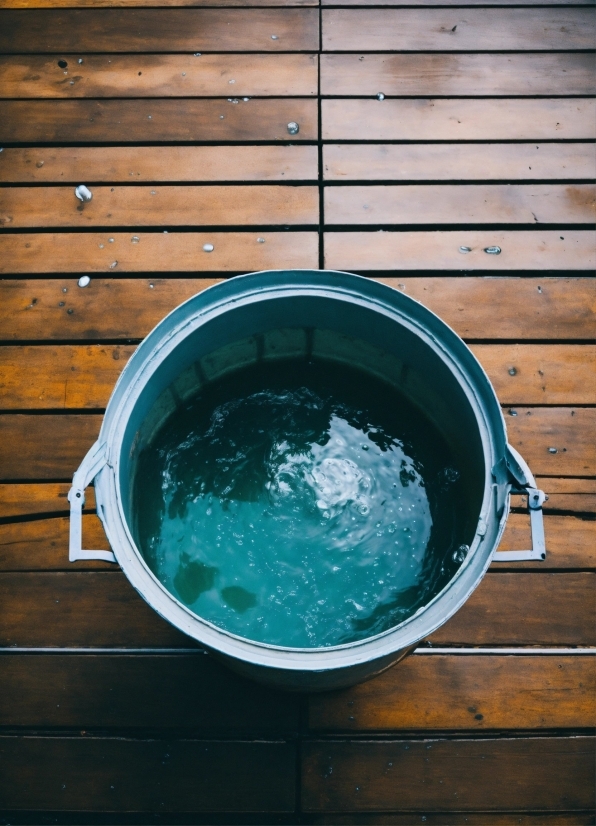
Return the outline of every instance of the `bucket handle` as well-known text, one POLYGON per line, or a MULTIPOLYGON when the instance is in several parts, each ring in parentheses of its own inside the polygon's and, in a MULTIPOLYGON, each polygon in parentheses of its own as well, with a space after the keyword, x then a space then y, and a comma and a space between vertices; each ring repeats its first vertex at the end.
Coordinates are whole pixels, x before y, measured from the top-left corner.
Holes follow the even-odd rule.
POLYGON ((511 446, 507 444, 507 457, 505 461, 512 482, 510 493, 515 494, 523 494, 527 496, 530 521, 532 550, 494 552, 492 562, 529 561, 544 561, 546 557, 546 549, 543 516, 542 506, 546 498, 545 492, 537 488, 535 479, 528 465, 518 452, 511 446))
POLYGON ((82 512, 85 501, 85 489, 93 480, 107 463, 106 443, 97 441, 89 450, 73 477, 73 484, 67 496, 70 506, 69 561, 73 562, 81 560, 98 560, 115 563, 118 561, 112 551, 96 550, 82 550, 82 512))

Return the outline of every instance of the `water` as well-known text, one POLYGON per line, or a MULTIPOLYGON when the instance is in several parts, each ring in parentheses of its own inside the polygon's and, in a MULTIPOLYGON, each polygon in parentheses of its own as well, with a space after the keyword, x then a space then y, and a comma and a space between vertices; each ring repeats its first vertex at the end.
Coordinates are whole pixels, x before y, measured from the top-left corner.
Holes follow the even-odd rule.
POLYGON ((453 575, 467 554, 460 472, 441 434, 397 390, 369 375, 335 363, 296 360, 253 366, 206 386, 197 397, 175 412, 138 460, 133 497, 137 518, 136 538, 145 559, 160 582, 197 615, 230 632, 255 641, 300 648, 331 646, 369 637, 395 626, 431 599, 453 575))

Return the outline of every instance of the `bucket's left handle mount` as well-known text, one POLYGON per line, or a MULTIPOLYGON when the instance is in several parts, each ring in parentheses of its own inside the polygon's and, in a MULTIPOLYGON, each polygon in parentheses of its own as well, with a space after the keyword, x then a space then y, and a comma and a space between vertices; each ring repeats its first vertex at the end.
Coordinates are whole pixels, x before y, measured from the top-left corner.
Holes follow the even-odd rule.
POLYGON ((114 552, 102 550, 82 550, 82 512, 85 501, 85 490, 101 470, 107 463, 106 443, 96 442, 90 449, 73 477, 73 484, 68 494, 70 505, 69 562, 73 562, 81 560, 98 560, 115 563, 117 562, 114 552))

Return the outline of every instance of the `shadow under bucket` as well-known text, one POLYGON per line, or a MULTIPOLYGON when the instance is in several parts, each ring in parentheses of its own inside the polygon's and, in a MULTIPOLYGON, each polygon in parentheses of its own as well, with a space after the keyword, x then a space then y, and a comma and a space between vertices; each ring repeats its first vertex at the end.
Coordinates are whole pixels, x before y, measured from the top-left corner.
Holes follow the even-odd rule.
POLYGON ((398 661, 443 623, 464 603, 483 577, 507 522, 511 489, 528 492, 535 546, 532 552, 512 552, 507 559, 545 558, 540 506, 544 498, 523 460, 507 443, 505 424, 493 388, 472 352, 446 324, 420 304, 388 286, 351 274, 321 271, 272 271, 234 278, 203 291, 173 311, 143 341, 123 371, 107 407, 99 438, 75 475, 71 492, 71 559, 100 558, 118 562, 134 587, 161 616, 240 672, 263 682, 294 690, 323 690, 356 684, 398 661), (81 514, 85 487, 95 478, 97 509, 114 552, 81 551, 81 514))

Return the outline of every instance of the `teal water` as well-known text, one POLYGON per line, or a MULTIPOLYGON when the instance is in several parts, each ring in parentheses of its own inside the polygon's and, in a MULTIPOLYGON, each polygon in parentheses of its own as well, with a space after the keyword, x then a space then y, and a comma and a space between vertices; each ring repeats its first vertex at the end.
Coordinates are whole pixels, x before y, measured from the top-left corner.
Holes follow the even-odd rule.
POLYGON ((467 553, 460 473, 451 451, 434 426, 394 388, 369 375, 339 364, 295 359, 247 368, 203 388, 198 396, 175 412, 138 460, 133 493, 137 544, 151 569, 164 586, 196 614, 219 627, 250 640, 291 647, 307 648, 337 645, 371 636, 395 626, 431 599, 454 574, 467 553))

